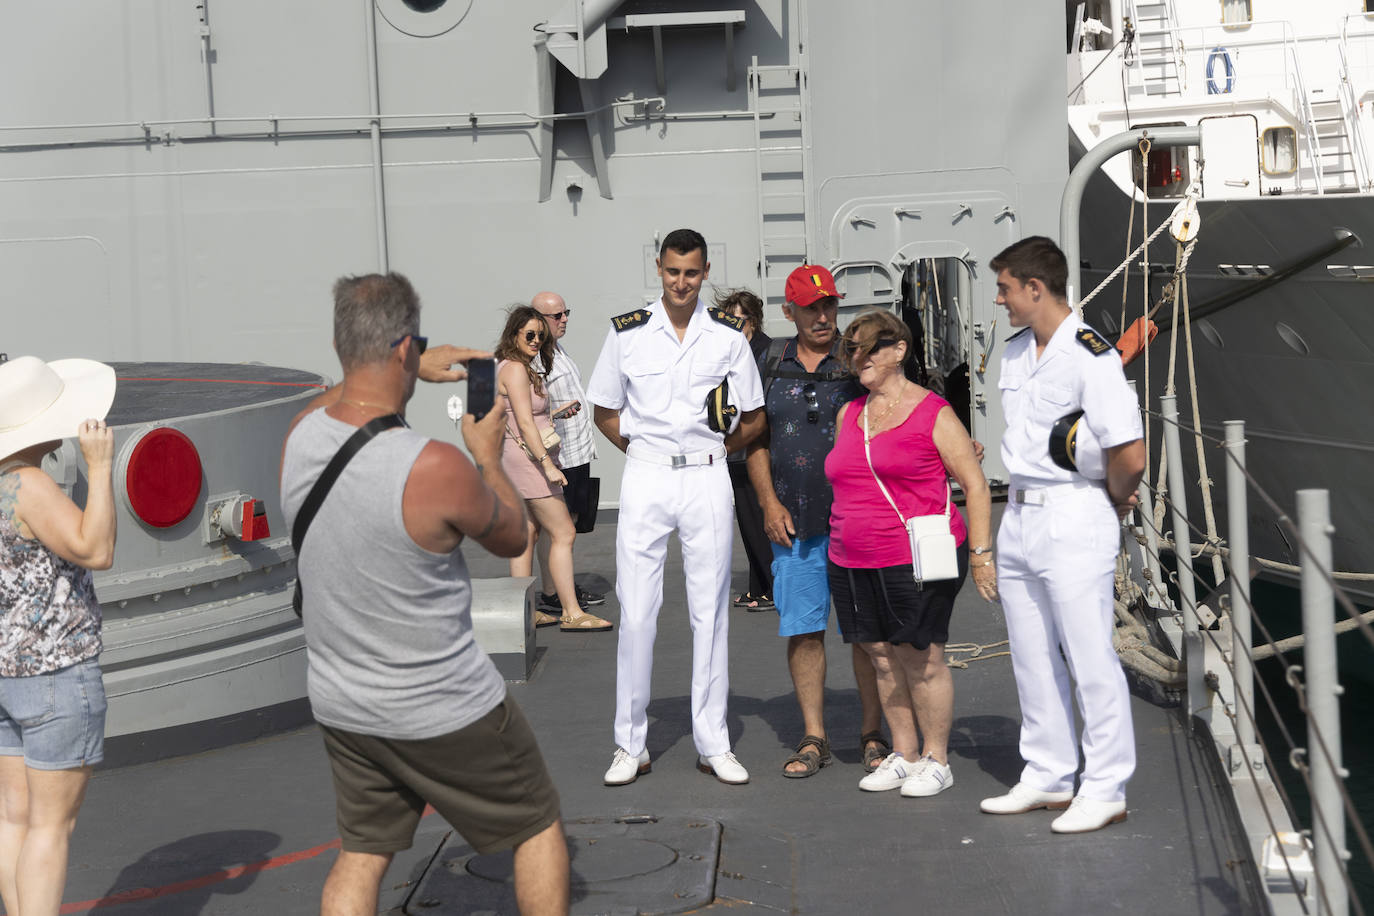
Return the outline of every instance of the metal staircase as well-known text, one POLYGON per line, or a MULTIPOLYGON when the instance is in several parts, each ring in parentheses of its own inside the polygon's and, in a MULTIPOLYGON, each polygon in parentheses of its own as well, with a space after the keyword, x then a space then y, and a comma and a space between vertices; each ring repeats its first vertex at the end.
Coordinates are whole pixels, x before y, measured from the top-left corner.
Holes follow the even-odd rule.
POLYGON ((1309 89, 1308 102, 1315 139, 1315 152, 1319 165, 1317 172, 1324 193, 1358 190, 1360 181, 1355 154, 1342 101, 1338 92, 1332 89, 1309 89))
POLYGON ((1175 14, 1173 0, 1147 0, 1131 4, 1127 7, 1136 28, 1135 40, 1136 68, 1138 75, 1137 91, 1149 96, 1179 96, 1183 90, 1183 65, 1173 31, 1177 18, 1175 14))
POLYGON ((804 66, 759 66, 755 56, 748 72, 749 104, 754 115, 759 225, 759 260, 760 294, 766 306, 783 301, 786 276, 796 267, 807 262, 809 236, 807 170, 809 154, 809 127, 807 115, 806 75, 804 66))

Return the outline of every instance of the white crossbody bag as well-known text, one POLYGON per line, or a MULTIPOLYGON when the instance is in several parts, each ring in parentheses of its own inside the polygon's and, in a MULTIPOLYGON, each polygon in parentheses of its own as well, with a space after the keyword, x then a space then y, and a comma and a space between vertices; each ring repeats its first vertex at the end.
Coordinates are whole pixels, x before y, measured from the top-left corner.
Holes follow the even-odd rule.
POLYGON ((887 489, 877 474, 872 464, 867 416, 867 402, 862 413, 865 454, 871 472, 881 491, 902 522, 908 533, 912 558, 913 574, 916 582, 954 579, 958 577, 958 565, 956 541, 950 529, 951 493, 946 480, 946 506, 943 514, 904 517, 887 489))

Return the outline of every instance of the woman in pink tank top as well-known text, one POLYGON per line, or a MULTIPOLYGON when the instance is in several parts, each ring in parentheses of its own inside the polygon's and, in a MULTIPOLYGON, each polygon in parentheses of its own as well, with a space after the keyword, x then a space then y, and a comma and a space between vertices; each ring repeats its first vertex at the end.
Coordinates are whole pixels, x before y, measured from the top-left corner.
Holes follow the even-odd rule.
POLYGON ((824 464, 834 495, 830 519, 829 576, 842 638, 866 650, 875 667, 883 711, 891 731, 893 753, 859 783, 862 790, 879 791, 900 788, 903 796, 932 796, 954 784, 946 753, 953 716, 953 682, 943 656, 954 599, 971 565, 979 592, 990 601, 997 594, 991 552, 989 489, 968 434, 946 401, 906 377, 903 368, 914 347, 909 329, 891 312, 874 310, 859 314, 843 335, 851 367, 869 393, 846 405, 837 416, 836 441, 824 464), (904 518, 946 513, 958 548, 958 578, 915 583, 911 550, 904 518), (950 499, 948 479, 952 474, 966 496, 968 524, 950 499))

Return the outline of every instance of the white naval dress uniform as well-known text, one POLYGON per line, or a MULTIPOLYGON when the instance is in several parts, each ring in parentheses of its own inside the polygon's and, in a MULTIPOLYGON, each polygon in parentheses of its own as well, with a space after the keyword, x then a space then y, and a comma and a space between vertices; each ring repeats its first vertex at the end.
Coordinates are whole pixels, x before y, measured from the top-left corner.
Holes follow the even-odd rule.
POLYGON ((759 375, 747 339, 735 327, 712 318, 699 300, 680 343, 661 302, 613 321, 586 391, 592 404, 620 411, 620 432, 629 440, 617 525, 617 597, 621 606, 618 641, 615 743, 634 756, 645 750, 653 652, 668 537, 676 528, 681 542, 693 644, 691 704, 694 742, 699 755, 716 756, 731 750, 725 719, 728 690, 728 610, 734 523, 732 492, 723 446, 724 434, 708 428, 705 404, 710 391, 728 379, 729 397, 741 414, 764 405, 759 375))
POLYGON ((997 540, 997 577, 1007 622, 1022 719, 1020 750, 1026 764, 1019 781, 1042 792, 1072 791, 1079 760, 1070 684, 1073 677, 1084 723, 1082 741, 1085 764, 1078 795, 1100 801, 1124 801, 1126 784, 1136 763, 1128 686, 1113 646, 1113 579, 1121 529, 1103 481, 1061 468, 1049 457, 1049 434, 1058 417, 1083 409, 1078 440, 1079 468, 1098 479, 1106 475, 1101 450, 1143 437, 1137 401, 1125 380, 1118 352, 1072 313, 1065 318, 1037 360, 1034 334, 1029 328, 1010 338, 1001 362, 1000 386, 1007 427, 1000 450, 1012 484, 997 540))

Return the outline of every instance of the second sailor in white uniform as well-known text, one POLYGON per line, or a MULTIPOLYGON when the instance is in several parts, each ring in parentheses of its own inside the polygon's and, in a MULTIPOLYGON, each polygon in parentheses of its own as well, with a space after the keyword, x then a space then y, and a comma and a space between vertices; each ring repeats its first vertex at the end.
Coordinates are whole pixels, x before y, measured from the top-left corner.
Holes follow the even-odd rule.
POLYGON ((705 239, 694 230, 678 229, 664 238, 657 264, 664 291, 658 303, 614 318, 587 388, 598 428, 629 457, 622 478, 616 549, 616 593, 621 606, 614 733, 617 749, 603 781, 608 785, 627 785, 651 767, 646 742, 650 680, 668 537, 676 529, 681 543, 693 642, 692 723, 699 768, 732 785, 747 782, 748 773, 731 752, 726 724, 728 611, 734 523, 731 485, 724 455, 742 447, 761 430, 763 397, 757 368, 738 319, 704 305, 698 295, 709 271, 705 239), (737 416, 732 416, 715 392, 725 393, 737 416), (710 401, 714 401, 715 421, 707 416, 710 401))

